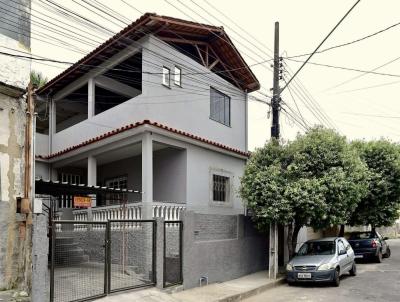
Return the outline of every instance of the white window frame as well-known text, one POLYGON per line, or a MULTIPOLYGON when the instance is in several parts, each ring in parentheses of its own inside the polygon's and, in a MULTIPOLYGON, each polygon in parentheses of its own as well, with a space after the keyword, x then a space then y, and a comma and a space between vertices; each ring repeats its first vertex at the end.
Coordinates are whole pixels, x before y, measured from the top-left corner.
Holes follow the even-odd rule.
POLYGON ((177 86, 182 87, 182 69, 180 67, 176 66, 174 66, 174 84, 177 86))
POLYGON ((210 206, 225 207, 233 207, 233 198, 232 193, 234 192, 233 187, 233 181, 234 177, 233 173, 230 172, 223 169, 214 168, 210 168, 209 175, 209 204, 210 206), (214 198, 213 194, 214 186, 214 175, 222 176, 223 177, 227 177, 228 179, 226 187, 226 200, 224 201, 215 201, 214 198))
POLYGON ((165 66, 163 66, 162 71, 162 85, 164 85, 166 87, 170 88, 170 82, 171 72, 169 68, 165 66))

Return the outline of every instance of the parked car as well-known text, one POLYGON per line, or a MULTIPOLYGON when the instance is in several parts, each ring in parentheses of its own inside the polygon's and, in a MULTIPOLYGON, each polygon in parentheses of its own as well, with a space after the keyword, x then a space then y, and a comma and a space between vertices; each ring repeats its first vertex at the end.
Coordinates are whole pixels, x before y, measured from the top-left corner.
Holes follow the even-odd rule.
POLYGON ((382 258, 386 258, 390 257, 391 253, 390 248, 386 241, 389 238, 385 237, 382 237, 378 232, 374 231, 367 231, 363 232, 354 232, 350 233, 348 240, 352 247, 355 253, 355 258, 358 259, 374 260, 379 263, 382 262, 382 258))
POLYGON ((341 237, 331 237, 315 240, 311 240, 304 243, 294 257, 289 262, 286 267, 287 275, 287 281, 289 285, 295 282, 302 282, 306 281, 317 282, 330 282, 339 287, 340 281, 340 276, 346 273, 350 273, 350 275, 355 276, 356 274, 356 266, 353 249, 346 239, 341 237))

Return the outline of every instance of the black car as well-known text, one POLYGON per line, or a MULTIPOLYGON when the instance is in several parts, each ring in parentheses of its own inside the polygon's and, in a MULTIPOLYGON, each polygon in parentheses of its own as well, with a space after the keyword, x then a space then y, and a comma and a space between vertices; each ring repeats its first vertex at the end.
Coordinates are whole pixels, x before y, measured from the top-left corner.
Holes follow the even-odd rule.
POLYGON ((378 232, 374 231, 366 231, 362 232, 351 232, 348 241, 352 247, 355 253, 355 258, 358 259, 374 260, 379 263, 382 261, 382 258, 389 258, 391 254, 390 248, 386 241, 389 238, 385 237, 382 237, 378 232))

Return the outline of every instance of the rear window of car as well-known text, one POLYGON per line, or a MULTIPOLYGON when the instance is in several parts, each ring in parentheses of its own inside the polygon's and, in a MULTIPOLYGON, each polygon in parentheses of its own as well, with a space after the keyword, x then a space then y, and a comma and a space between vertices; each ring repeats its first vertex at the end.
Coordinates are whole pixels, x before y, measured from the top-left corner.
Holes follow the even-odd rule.
POLYGON ((317 255, 330 255, 335 254, 335 245, 334 241, 310 241, 312 242, 307 242, 302 245, 298 252, 299 257, 300 256, 317 255))
POLYGON ((371 232, 360 232, 358 233, 351 233, 349 239, 350 240, 369 239, 375 238, 375 235, 371 232))

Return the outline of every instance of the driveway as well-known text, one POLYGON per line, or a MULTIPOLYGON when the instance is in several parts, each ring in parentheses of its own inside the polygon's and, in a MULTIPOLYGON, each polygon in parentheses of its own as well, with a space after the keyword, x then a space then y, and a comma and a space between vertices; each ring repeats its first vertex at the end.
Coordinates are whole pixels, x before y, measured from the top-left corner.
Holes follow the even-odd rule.
POLYGON ((358 274, 356 277, 344 276, 341 279, 341 283, 339 288, 332 287, 325 285, 302 284, 293 286, 283 285, 242 301, 251 302, 262 302, 269 301, 280 302, 295 301, 320 302, 336 302, 340 301, 347 302, 364 302, 368 301, 385 302, 400 302, 400 239, 389 241, 392 253, 391 258, 383 260, 382 264, 370 263, 357 263, 358 274))

